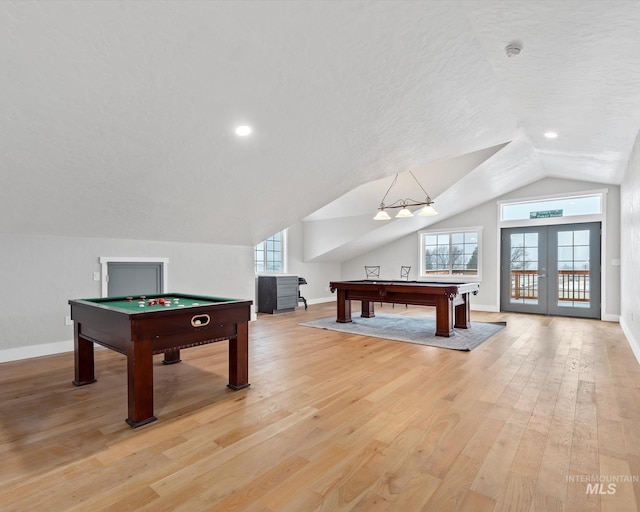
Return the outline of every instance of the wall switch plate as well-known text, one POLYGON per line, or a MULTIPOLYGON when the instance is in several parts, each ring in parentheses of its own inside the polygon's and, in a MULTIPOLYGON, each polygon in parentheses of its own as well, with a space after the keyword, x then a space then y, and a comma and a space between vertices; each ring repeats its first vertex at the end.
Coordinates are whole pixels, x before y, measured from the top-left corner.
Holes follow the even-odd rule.
POLYGON ((69 326, 72 325, 73 325, 73 321, 70 316, 66 316, 65 319, 65 325, 69 326))
POLYGON ((100 272, 94 272, 93 275, 93 280, 96 281, 100 281, 101 279, 101 277, 100 272))

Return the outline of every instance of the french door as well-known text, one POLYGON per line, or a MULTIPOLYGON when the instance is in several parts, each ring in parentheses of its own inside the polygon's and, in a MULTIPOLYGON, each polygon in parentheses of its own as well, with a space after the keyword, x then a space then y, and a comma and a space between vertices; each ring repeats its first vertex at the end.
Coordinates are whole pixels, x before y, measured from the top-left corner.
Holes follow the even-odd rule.
POLYGON ((600 222, 501 229, 501 310, 506 311, 592 318, 600 318, 601 291, 600 262, 601 228, 600 222))

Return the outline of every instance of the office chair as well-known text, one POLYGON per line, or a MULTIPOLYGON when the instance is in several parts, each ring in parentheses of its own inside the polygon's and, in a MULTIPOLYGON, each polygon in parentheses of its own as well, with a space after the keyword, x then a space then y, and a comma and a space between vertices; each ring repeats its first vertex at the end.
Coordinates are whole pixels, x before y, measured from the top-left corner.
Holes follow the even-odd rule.
MULTIPOLYGON (((302 301, 304 305, 305 310, 307 310, 307 302, 306 298, 302 296, 300 292, 300 288, 298 288, 298 303, 302 301)), ((308 284, 305 278, 301 277, 298 277, 298 285, 304 285, 308 284)))

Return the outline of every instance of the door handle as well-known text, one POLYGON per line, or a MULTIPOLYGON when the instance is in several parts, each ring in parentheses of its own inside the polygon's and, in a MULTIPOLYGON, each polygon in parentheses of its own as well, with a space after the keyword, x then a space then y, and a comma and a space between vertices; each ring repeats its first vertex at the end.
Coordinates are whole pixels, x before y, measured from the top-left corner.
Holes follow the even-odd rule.
POLYGON ((538 276, 539 278, 543 278, 546 277, 546 274, 539 274, 538 276))

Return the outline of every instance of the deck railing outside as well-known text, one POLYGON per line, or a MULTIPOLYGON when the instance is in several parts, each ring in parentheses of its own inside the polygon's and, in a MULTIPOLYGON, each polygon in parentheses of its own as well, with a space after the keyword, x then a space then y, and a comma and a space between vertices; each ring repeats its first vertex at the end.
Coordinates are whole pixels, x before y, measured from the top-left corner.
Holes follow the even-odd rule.
MULTIPOLYGON (((589 284, 589 270, 558 270, 558 295, 557 297, 559 301, 571 301, 588 302, 590 299, 589 284)), ((516 300, 521 299, 538 299, 538 274, 537 270, 517 270, 511 269, 511 298, 516 300)))
POLYGON ((452 276, 461 275, 466 275, 477 276, 479 270, 475 269, 455 269, 450 272, 447 268, 442 270, 424 270, 425 275, 435 275, 433 276, 442 275, 454 275, 452 276))
POLYGON ((537 270, 517 270, 511 269, 511 299, 538 299, 538 274, 537 270))
POLYGON ((590 299, 589 276, 590 274, 589 270, 558 270, 558 300, 564 300, 588 302, 590 299))

